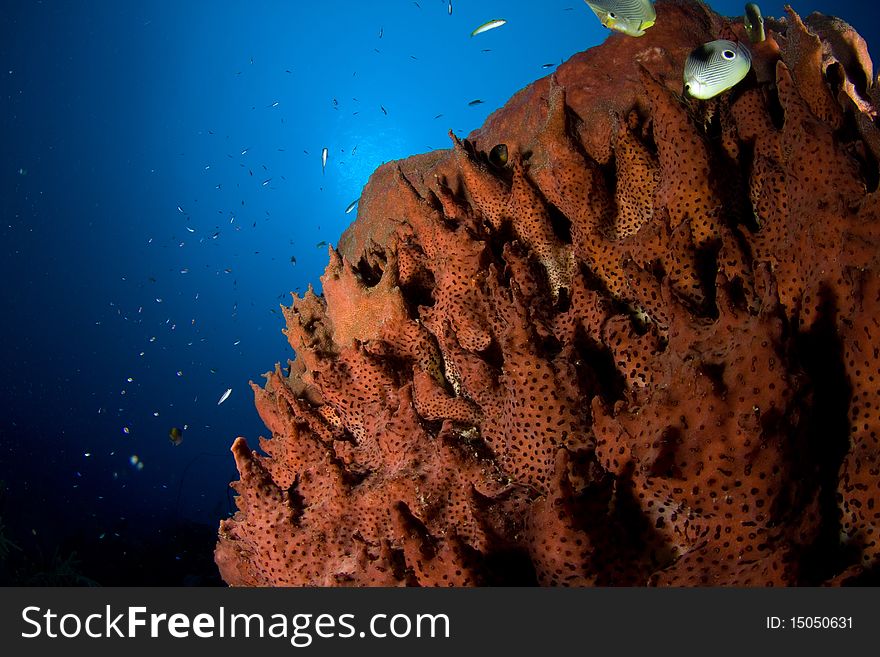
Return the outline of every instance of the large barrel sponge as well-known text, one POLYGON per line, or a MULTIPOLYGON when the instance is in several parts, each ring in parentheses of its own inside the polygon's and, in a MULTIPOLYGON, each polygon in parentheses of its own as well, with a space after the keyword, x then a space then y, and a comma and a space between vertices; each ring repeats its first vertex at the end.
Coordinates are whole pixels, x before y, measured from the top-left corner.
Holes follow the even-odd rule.
POLYGON ((754 72, 731 92, 706 102, 681 98, 682 63, 696 45, 717 38, 747 39, 740 19, 722 19, 699 2, 659 0, 656 24, 640 39, 616 34, 520 92, 464 141, 453 137, 452 148, 386 164, 374 173, 363 194, 357 219, 330 254, 321 297, 310 291, 286 309, 287 335, 297 359, 269 374, 264 388, 253 385, 257 407, 272 437, 259 439, 262 455, 236 439, 238 513, 221 522, 215 560, 230 585, 783 585, 876 582, 880 565, 880 238, 878 90, 864 42, 849 25, 825 16, 768 18, 768 40, 753 47, 754 72), (507 161, 488 154, 506 144, 507 161))

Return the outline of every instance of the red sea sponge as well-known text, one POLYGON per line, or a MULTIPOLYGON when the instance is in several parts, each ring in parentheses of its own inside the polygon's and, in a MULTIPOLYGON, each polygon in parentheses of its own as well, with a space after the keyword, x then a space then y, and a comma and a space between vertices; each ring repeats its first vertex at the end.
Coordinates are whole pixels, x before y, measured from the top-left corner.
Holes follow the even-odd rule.
POLYGON ((754 73, 729 93, 706 102, 681 98, 681 69, 690 50, 713 37, 743 35, 742 21, 719 18, 699 2, 659 0, 657 24, 639 39, 616 35, 519 93, 465 141, 453 137, 453 148, 380 166, 363 192, 358 218, 331 253, 321 298, 310 291, 285 310, 288 338, 297 355, 287 371, 277 367, 254 397, 272 437, 259 440, 263 456, 236 440, 238 513, 221 523, 215 561, 230 585, 787 585, 876 581, 880 567, 880 182, 877 86, 864 43, 849 25, 827 17, 767 19, 768 41, 753 48, 754 73), (507 160, 488 156, 498 144, 506 144, 507 160))

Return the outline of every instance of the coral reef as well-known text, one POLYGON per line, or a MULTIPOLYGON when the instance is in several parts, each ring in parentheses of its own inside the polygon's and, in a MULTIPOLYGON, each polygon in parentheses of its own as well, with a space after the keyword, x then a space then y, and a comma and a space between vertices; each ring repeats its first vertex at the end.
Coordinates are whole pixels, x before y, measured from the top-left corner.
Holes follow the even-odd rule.
POLYGON ((464 141, 453 137, 452 148, 384 165, 374 173, 362 196, 357 220, 344 235, 322 279, 323 297, 310 291, 286 309, 287 335, 297 359, 269 374, 264 388, 253 386, 258 410, 271 434, 255 452, 239 437, 232 449, 240 475, 236 515, 221 523, 215 559, 230 585, 776 585, 856 583, 877 576, 880 560, 880 233, 878 98, 880 91, 864 42, 850 26, 829 17, 767 19, 769 40, 754 47, 754 72, 732 91, 708 102, 682 99, 682 64, 695 45, 717 38, 747 39, 741 20, 720 18, 699 2, 657 0, 657 24, 639 39, 616 34, 522 91, 464 141), (506 163, 487 156, 498 143, 508 146, 506 163))

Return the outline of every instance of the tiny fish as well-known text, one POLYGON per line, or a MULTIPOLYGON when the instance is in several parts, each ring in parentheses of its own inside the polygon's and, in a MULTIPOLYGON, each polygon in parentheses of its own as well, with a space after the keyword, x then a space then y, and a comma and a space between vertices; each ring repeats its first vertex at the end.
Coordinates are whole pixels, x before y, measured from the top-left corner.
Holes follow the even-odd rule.
POLYGON ((684 64, 684 93, 692 97, 704 100, 712 98, 730 89, 742 80, 748 73, 751 67, 751 55, 743 44, 723 39, 706 43, 693 50, 684 64))
POLYGON ((328 150, 326 147, 322 149, 322 176, 324 173, 328 157, 328 150))
POLYGON ((378 38, 381 39, 382 39, 384 32, 384 27, 380 27, 378 34, 378 38))
POLYGON ((218 406, 224 402, 228 399, 232 392, 232 388, 228 388, 222 395, 217 403, 218 406))
POLYGON ((388 114, 387 110, 383 107, 385 106, 380 105, 380 108, 383 113, 387 116, 388 114))
POLYGON ((290 259, 291 264, 295 266, 297 261, 295 256, 291 256, 290 259))
POLYGON ((358 204, 360 199, 358 198, 353 201, 347 206, 345 210, 345 214, 347 214, 351 213, 358 204))
POLYGON ((450 15, 450 17, 453 13, 452 0, 449 0, 448 3, 448 15, 450 15))
POLYGON ((476 99, 471 101, 467 104, 470 106, 476 106, 482 104, 483 104, 484 101, 480 99, 476 99))
POLYGON ((183 209, 178 204, 177 208, 180 213, 184 213, 183 209))
POLYGON ((175 446, 179 446, 183 442, 182 431, 177 427, 172 427, 169 432, 169 438, 171 443, 175 446))
POLYGON ((483 24, 478 27, 471 33, 471 38, 477 35, 502 26, 506 24, 507 21, 504 19, 493 19, 483 24))
POLYGON ((327 242, 322 240, 323 241, 319 241, 316 245, 316 248, 321 248, 327 246, 328 244, 327 242))
POLYGON ((556 65, 552 63, 547 63, 542 65, 542 69, 547 69, 552 67, 556 65))
POLYGON ((188 231, 191 233, 193 233, 196 231, 192 228, 187 226, 186 229, 188 231))
POLYGON ((586 4, 596 15, 605 27, 635 37, 642 36, 648 28, 654 25, 656 18, 656 12, 650 0, 585 0, 586 4))
POLYGON ((273 178, 268 178, 261 183, 261 186, 267 186, 272 179, 273 178))

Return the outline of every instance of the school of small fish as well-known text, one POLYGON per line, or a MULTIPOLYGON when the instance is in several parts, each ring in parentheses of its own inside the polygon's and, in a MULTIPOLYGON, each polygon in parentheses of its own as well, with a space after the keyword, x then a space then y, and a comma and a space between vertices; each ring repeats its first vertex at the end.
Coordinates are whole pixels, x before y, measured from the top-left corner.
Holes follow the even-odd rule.
MULTIPOLYGON (((682 70, 682 96, 699 101, 711 99, 733 88, 748 75, 751 68, 751 53, 748 43, 719 39, 700 45, 688 55, 682 70)), ((657 16, 652 0, 583 0, 603 26, 625 37, 641 38, 656 24, 657 16)), ((222 244, 226 236, 240 231, 249 224, 256 229, 258 219, 269 221, 270 213, 266 209, 265 216, 236 222, 236 212, 220 211, 221 217, 212 228, 205 225, 191 225, 196 198, 175 205, 186 232, 174 239, 172 247, 185 248, 188 242, 196 241, 200 244, 222 244), (225 229, 220 230, 221 218, 225 229)), ((260 150, 256 144, 239 145, 226 154, 261 187, 270 191, 283 188, 286 177, 253 159, 260 150)), ((320 151, 322 179, 345 165, 345 160, 356 155, 358 144, 354 145, 348 153, 328 138, 320 151)), ((755 3, 747 3, 744 10, 743 25, 751 43, 760 43, 767 38, 761 10, 755 3)), ((489 165, 501 169, 508 165, 507 144, 496 144, 488 154, 489 165)), ((470 32, 470 37, 485 35, 509 24, 506 18, 494 18, 479 25, 470 32)), ((287 106, 280 99, 268 96, 264 101, 253 105, 280 115, 287 106)), ((172 447, 182 446, 187 425, 170 427, 167 434, 172 447)), ((393 118, 398 107, 386 103, 371 106, 376 115, 393 118)), ((515 28, 510 27, 494 36, 481 37, 480 43, 501 43, 506 34, 512 35, 515 28)), ((215 276, 230 275, 234 290, 238 287, 232 268, 220 266, 209 270, 215 276)), ((173 272, 192 280, 196 277, 197 267, 173 266, 173 272)), ((124 396, 139 385, 132 377, 127 377, 117 394, 124 396)), ((346 99, 341 96, 329 100, 330 107, 337 111, 345 108, 346 99)), ((158 307, 164 308, 169 304, 164 302, 171 294, 165 290, 165 296, 149 295, 158 307)), ((359 196, 346 205, 342 213, 348 215, 359 209, 359 196)), ((128 422, 122 428, 123 435, 134 437, 137 429, 135 422, 128 422)), ((199 168, 212 176, 218 169, 216 163, 200 163, 199 168)), ((139 470, 144 468, 144 462, 134 453, 130 458, 131 465, 139 470)), ((215 405, 220 406, 231 397, 231 386, 221 394, 215 405)), ((149 336, 148 342, 164 349, 161 334, 149 336)), ((474 98, 466 103, 468 107, 478 107, 486 102, 481 98, 474 98)), ((176 370, 176 376, 184 381, 192 367, 176 370)), ((169 318, 163 324, 165 330, 174 331, 177 324, 169 318)), ((380 26, 375 36, 381 41, 385 35, 385 26, 380 26)), ((315 243, 316 249, 325 249, 329 244, 326 239, 315 243)), ((196 317, 188 318, 188 325, 199 331, 196 317)), ((453 16, 453 1, 447 0, 446 14, 453 16)), ((126 312, 111 303, 118 315, 128 320, 126 312)), ((540 65, 541 69, 550 69, 558 65, 550 62, 540 65)), ((215 189, 223 191, 232 186, 216 183, 215 189)), ((237 302, 232 305, 231 316, 236 318, 238 307, 237 302)), ((296 255, 289 255, 290 266, 297 265, 296 255)), ((147 286, 157 283, 157 278, 149 276, 147 286)), ((356 104, 352 115, 357 115, 363 107, 356 104)), ((199 293, 195 292, 191 299, 193 303, 199 301, 199 293)), ((492 48, 482 48, 479 53, 492 53, 492 48)), ((309 150, 302 149, 306 158, 313 158, 309 150)), ((235 207, 244 214, 245 200, 241 200, 241 208, 235 207)), ((231 343, 236 348, 242 341, 238 339, 231 343)), ((432 118, 441 119, 445 114, 439 113, 432 118)), ((139 357, 144 358, 147 352, 139 351, 139 357)), ((108 409, 101 407, 98 413, 106 413, 108 409)), ((159 411, 153 411, 152 416, 159 418, 159 411)), ((138 316, 144 311, 142 306, 137 309, 138 316)), ((268 311, 277 316, 277 310, 272 308, 268 311)), ((146 245, 154 245, 151 236, 146 245)), ((218 371, 210 367, 211 376, 218 371)), ((352 103, 358 103, 358 98, 351 98, 352 103)), ((19 174, 24 175, 27 171, 20 169, 19 174)), ((291 69, 285 69, 285 73, 292 74, 291 69)), ((466 32, 460 35, 467 41, 466 32)), ((412 61, 419 59, 411 54, 412 61)))

